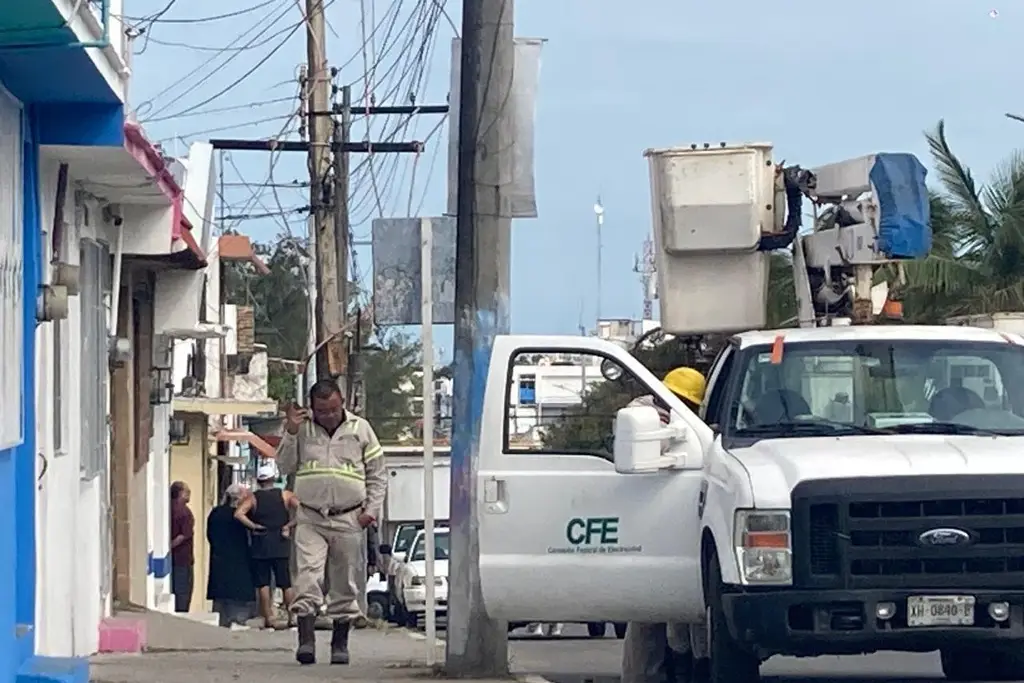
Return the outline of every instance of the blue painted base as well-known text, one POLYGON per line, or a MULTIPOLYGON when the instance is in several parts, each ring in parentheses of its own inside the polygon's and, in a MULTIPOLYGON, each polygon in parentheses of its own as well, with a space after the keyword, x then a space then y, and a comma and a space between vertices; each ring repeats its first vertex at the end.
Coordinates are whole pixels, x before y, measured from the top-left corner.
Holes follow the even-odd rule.
POLYGON ((29 659, 24 663, 17 674, 16 683, 89 683, 89 664, 87 658, 60 658, 35 656, 29 659))
POLYGON ((170 575, 171 569, 171 560, 169 554, 163 557, 156 557, 153 553, 149 553, 148 560, 148 565, 149 573, 158 579, 163 579, 170 575))

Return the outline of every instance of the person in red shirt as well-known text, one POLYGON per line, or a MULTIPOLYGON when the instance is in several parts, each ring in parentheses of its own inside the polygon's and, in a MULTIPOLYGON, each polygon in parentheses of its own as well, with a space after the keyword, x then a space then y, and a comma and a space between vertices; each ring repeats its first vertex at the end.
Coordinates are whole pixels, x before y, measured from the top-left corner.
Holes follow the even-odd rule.
POLYGON ((172 565, 171 584, 176 613, 188 612, 192 599, 194 584, 194 531, 195 521, 194 516, 188 505, 190 498, 190 489, 184 482, 176 481, 170 486, 171 510, 170 548, 172 565))

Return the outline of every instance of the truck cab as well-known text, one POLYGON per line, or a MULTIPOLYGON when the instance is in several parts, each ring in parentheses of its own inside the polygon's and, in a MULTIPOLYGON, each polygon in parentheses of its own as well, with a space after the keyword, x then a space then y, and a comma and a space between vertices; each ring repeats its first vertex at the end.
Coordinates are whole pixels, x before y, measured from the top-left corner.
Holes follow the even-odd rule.
POLYGON ((487 376, 477 476, 481 590, 488 615, 507 621, 682 621, 708 628, 713 683, 756 680, 760 662, 774 655, 858 654, 884 650, 941 651, 944 671, 951 680, 1015 680, 1024 676, 1018 653, 1024 643, 1024 457, 1024 337, 970 327, 881 326, 875 325, 755 331, 731 336, 710 369, 704 402, 695 415, 628 351, 603 339, 565 336, 497 336, 487 376), (541 355, 569 357, 600 366, 605 380, 587 388, 588 406, 544 426, 539 439, 520 439, 508 414, 517 358, 541 355), (654 407, 626 407, 632 399, 648 394, 672 416, 665 425, 654 407))

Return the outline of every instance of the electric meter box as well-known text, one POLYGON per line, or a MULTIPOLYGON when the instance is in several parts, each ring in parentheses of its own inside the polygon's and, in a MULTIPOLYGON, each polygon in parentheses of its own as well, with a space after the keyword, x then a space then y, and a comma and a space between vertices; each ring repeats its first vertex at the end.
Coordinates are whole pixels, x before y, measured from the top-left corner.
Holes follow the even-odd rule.
MULTIPOLYGON (((673 335, 734 332, 764 327, 766 319, 769 254, 757 250, 761 235, 776 231, 776 179, 771 144, 746 144, 647 150, 644 154, 649 163, 660 311, 662 328, 673 335)), ((777 214, 784 217, 783 206, 777 214)))

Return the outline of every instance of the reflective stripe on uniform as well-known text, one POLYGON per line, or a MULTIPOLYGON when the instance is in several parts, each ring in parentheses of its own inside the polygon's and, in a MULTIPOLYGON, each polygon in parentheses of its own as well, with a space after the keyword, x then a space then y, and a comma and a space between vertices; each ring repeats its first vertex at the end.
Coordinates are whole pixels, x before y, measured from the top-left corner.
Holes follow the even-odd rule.
POLYGON ((369 461, 374 459, 378 457, 383 454, 383 447, 378 444, 378 445, 371 447, 365 449, 363 455, 364 461, 369 461))
POLYGON ((360 482, 365 482, 365 475, 350 466, 340 468, 328 467, 320 467, 318 462, 312 461, 301 464, 296 472, 295 476, 304 478, 313 476, 330 477, 338 477, 360 482))

